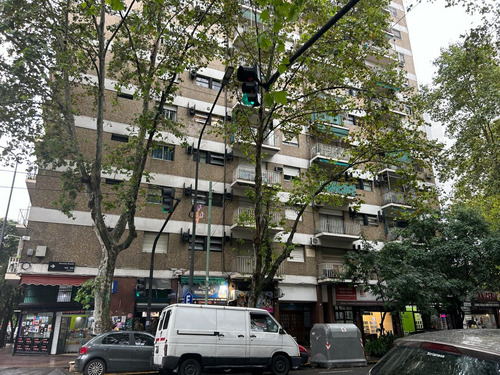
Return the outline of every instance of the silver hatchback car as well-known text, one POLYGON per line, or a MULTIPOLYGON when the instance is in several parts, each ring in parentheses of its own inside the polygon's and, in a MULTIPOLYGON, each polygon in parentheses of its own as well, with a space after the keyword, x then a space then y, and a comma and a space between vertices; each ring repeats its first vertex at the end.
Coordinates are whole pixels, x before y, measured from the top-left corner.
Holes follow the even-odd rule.
POLYGON ((148 333, 139 331, 114 331, 101 334, 93 338, 83 345, 75 362, 74 367, 76 372, 82 372, 86 375, 101 375, 111 372, 125 372, 154 371, 150 364, 153 351, 154 341, 154 336, 148 333))
POLYGON ((396 340, 395 347, 384 356, 370 371, 370 375, 500 375, 500 330, 490 329, 467 329, 465 330, 451 330, 422 333, 396 340))

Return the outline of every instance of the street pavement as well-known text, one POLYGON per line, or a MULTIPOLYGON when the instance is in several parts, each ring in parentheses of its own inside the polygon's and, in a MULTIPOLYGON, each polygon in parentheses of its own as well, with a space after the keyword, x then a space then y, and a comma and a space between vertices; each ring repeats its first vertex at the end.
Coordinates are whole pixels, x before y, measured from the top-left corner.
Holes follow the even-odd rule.
MULTIPOLYGON (((0 375, 75 375, 80 374, 69 370, 69 363, 76 358, 76 354, 48 355, 12 355, 13 349, 11 344, 5 347, 0 349, 0 375)), ((366 367, 328 368, 313 368, 309 365, 303 366, 300 369, 291 371, 289 375, 368 375, 369 370, 374 364, 370 364, 366 367)), ((157 372, 141 373, 130 373, 131 374, 157 374, 157 372)), ((238 375, 247 375, 247 373, 238 373, 238 375)), ((210 375, 216 374, 216 372, 209 372, 210 375)), ((227 373, 222 374, 227 375, 227 373)))

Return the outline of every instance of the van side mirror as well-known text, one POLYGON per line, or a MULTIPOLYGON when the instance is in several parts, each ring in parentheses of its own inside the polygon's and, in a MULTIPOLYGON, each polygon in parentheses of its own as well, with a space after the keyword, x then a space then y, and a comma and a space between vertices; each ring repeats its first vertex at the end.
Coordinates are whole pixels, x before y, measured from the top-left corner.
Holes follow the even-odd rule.
POLYGON ((286 334, 286 332, 281 326, 279 329, 279 334, 286 334))

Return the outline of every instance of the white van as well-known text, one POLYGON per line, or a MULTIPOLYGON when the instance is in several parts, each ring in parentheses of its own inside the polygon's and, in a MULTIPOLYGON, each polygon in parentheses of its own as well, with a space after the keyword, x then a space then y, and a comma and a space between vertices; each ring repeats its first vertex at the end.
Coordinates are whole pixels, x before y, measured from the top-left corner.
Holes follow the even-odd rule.
POLYGON ((297 343, 276 321, 267 311, 255 308, 243 308, 223 306, 177 304, 169 306, 162 311, 158 324, 155 339, 153 358, 153 366, 164 373, 170 373, 177 369, 179 375, 200 375, 203 368, 234 369, 248 369, 260 371, 270 369, 273 375, 286 375, 290 369, 300 366, 301 359, 297 343))

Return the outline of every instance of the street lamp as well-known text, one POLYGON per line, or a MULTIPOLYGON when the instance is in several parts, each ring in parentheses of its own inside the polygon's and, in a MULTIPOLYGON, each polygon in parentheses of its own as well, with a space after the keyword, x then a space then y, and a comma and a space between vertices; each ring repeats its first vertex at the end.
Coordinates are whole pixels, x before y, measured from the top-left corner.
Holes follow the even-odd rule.
POLYGON ((191 293, 194 288, 193 282, 194 270, 195 243, 196 233, 196 223, 197 225, 196 215, 198 192, 199 165, 200 159, 200 150, 202 137, 205 129, 211 117, 213 111, 223 89, 228 83, 234 71, 234 67, 228 66, 225 71, 219 90, 212 106, 199 135, 197 147, 194 151, 193 155, 195 158, 196 165, 195 170, 195 175, 194 198, 192 208, 192 229, 191 244, 190 261, 189 284, 189 289, 191 293))

